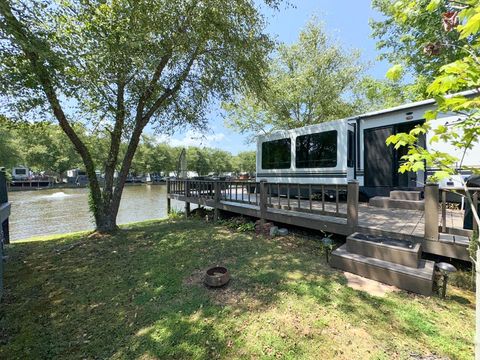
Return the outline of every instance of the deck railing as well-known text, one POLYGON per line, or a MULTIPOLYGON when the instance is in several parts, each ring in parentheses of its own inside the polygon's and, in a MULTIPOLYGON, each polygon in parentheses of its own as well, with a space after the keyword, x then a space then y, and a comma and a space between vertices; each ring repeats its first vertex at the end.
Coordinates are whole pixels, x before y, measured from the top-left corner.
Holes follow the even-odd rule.
POLYGON ((9 225, 8 218, 10 214, 10 205, 8 201, 7 181, 5 172, 0 170, 0 239, 3 243, 8 244, 9 242, 9 225))
MULTIPOLYGON (((441 215, 440 226, 443 233, 455 232, 459 233, 459 229, 448 226, 447 214, 448 194, 455 195, 461 198, 461 210, 465 210, 464 212, 464 216, 467 211, 471 213, 471 209, 468 209, 471 205, 465 193, 465 189, 461 188, 456 189, 440 189, 440 193, 441 215)), ((468 187, 469 197, 472 201, 474 209, 478 209, 478 204, 480 189, 479 187, 468 187)), ((473 231, 478 231, 479 225, 476 221, 475 217, 472 216, 472 225, 473 231)))
MULTIPOLYGON (((357 182, 351 182, 346 185, 286 183, 269 182, 199 180, 190 179, 186 180, 168 180, 167 185, 167 199, 169 212, 171 195, 175 197, 183 197, 179 200, 185 201, 186 212, 190 212, 190 202, 211 207, 215 209, 216 218, 218 214, 219 202, 229 203, 238 203, 257 206, 260 211, 259 217, 264 218, 266 213, 275 209, 324 215, 347 219, 348 226, 355 228, 358 224, 359 201, 358 203, 359 188, 357 182)), ((440 233, 450 233, 456 235, 471 236, 472 230, 460 228, 453 228, 448 226, 447 198, 445 190, 439 190, 438 184, 426 184, 425 189, 425 222, 424 239, 438 242, 440 233)), ((476 207, 478 205, 478 197, 480 188, 469 188, 470 194, 476 207)), ((474 229, 478 229, 478 225, 473 218, 474 229)))
POLYGON ((347 211, 346 207, 348 195, 348 185, 313 184, 271 183, 267 183, 267 203, 269 207, 320 214, 331 215, 342 217, 347 217, 347 211))
MULTIPOLYGON (((260 210, 261 219, 264 218, 268 209, 278 209, 305 212, 307 213, 328 215, 347 219, 349 226, 355 226, 358 222, 358 182, 352 182, 347 185, 315 184, 281 183, 272 183, 268 182, 199 180, 190 179, 186 180, 173 179, 167 181, 167 207, 170 212, 170 195, 181 197, 186 203, 186 213, 190 211, 190 201, 212 207, 216 210, 220 201, 228 203, 239 203, 258 206, 260 210)), ((218 211, 215 211, 217 217, 218 211)))
POLYGON ((8 201, 7 185, 6 176, 5 172, 0 170, 0 300, 3 293, 3 245, 9 243, 9 224, 8 220, 10 213, 10 205, 8 201))

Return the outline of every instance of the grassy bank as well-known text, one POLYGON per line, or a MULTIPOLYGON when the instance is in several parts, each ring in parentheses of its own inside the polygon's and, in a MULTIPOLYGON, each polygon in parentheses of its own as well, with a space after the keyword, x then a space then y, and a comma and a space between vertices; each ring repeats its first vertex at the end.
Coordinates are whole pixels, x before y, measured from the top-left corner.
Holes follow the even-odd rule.
POLYGON ((222 226, 215 226, 194 220, 173 222, 151 222, 129 225, 113 237, 90 238, 85 234, 77 234, 50 239, 15 243, 9 246, 5 278, 6 289, 0 312, 0 359, 77 358, 150 359, 161 358, 190 359, 239 358, 374 359, 417 358, 431 354, 456 359, 470 359, 473 355, 474 309, 474 293, 451 287, 448 300, 417 296, 403 292, 387 294, 383 299, 346 287, 343 273, 330 269, 321 255, 317 239, 297 236, 269 239, 256 237, 250 233, 235 233, 222 226), (211 290, 202 286, 202 270, 214 264, 225 264, 232 273, 232 282, 224 289, 211 290))

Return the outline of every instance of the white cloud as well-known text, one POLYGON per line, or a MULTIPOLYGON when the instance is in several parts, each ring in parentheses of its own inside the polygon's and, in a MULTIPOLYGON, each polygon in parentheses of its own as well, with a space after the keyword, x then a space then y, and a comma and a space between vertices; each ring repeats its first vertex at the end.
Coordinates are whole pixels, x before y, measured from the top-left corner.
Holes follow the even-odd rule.
POLYGON ((225 133, 211 134, 203 134, 196 132, 192 130, 188 130, 183 138, 176 138, 163 135, 157 136, 157 141, 167 143, 172 146, 185 147, 193 146, 204 147, 219 147, 218 143, 222 142, 225 138, 225 133))

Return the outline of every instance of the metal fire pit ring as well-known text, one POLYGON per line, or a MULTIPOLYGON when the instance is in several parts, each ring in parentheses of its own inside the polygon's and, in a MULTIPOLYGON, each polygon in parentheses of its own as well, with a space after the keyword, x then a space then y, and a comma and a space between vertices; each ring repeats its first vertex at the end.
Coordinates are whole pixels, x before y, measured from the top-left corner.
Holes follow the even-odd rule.
POLYGON ((220 287, 228 283, 230 279, 230 275, 227 269, 227 268, 220 266, 214 266, 216 267, 209 268, 206 272, 205 276, 204 281, 207 286, 214 287, 220 287))

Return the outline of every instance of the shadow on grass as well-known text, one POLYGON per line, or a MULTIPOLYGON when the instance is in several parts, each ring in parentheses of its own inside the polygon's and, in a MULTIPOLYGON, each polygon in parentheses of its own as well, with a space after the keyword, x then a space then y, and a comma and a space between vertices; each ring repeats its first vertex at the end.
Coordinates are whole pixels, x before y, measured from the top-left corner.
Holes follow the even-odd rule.
POLYGON ((332 308, 353 323, 368 322, 382 328, 393 328, 404 333, 411 341, 417 340, 419 334, 436 335, 437 329, 417 310, 389 299, 380 299, 344 286, 346 281, 342 273, 330 269, 319 254, 317 242, 298 239, 264 239, 245 234, 233 234, 222 228, 194 221, 176 223, 158 222, 130 226, 113 236, 92 240, 76 236, 56 241, 18 243, 7 249, 10 257, 6 267, 6 295, 0 311, 0 357, 37 358, 65 357, 74 358, 139 358, 186 358, 209 359, 228 355, 235 341, 233 334, 249 314, 262 312, 282 301, 286 295, 312 299, 322 306, 332 308), (207 289, 202 282, 203 270, 218 263, 227 266, 233 278, 228 286, 220 289, 207 289))

